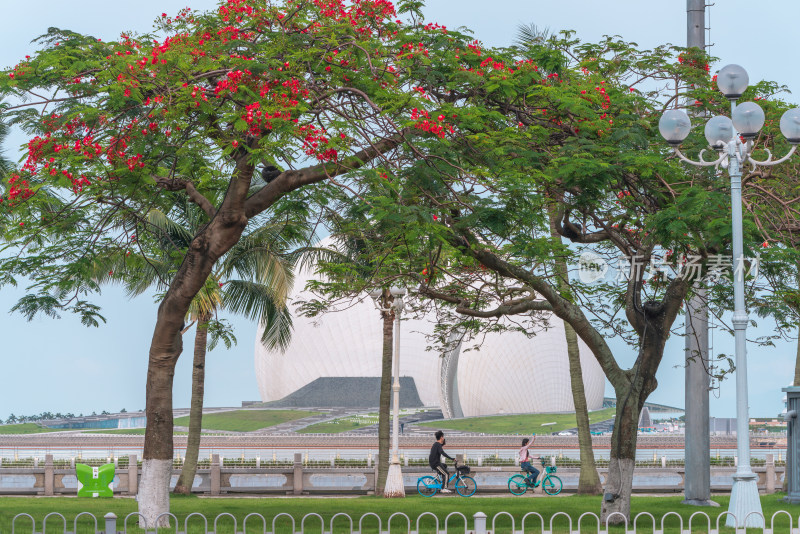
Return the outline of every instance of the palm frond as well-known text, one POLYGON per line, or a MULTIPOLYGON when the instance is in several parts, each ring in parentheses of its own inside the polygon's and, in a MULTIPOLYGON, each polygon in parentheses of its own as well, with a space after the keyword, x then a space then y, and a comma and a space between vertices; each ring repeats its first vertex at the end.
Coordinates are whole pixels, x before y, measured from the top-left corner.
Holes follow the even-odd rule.
POLYGON ((272 225, 262 227, 242 238, 226 255, 223 259, 219 278, 229 278, 236 272, 241 278, 251 280, 269 287, 273 298, 279 305, 284 305, 293 285, 294 275, 293 264, 286 251, 286 244, 281 237, 281 227, 272 225))
POLYGON ((287 346, 291 337, 292 325, 291 313, 285 303, 281 306, 273 299, 271 287, 251 281, 239 280, 233 280, 225 284, 222 296, 222 304, 225 309, 232 312, 260 322, 266 328, 261 341, 269 348, 278 348, 282 350, 287 346))
POLYGON ((162 247, 166 249, 170 248, 181 251, 187 248, 195 235, 192 230, 169 217, 166 213, 159 209, 151 209, 147 214, 146 218, 150 227, 148 231, 154 234, 158 240, 162 242, 162 247))
POLYGON ((222 304, 223 300, 222 293, 219 285, 214 278, 209 277, 204 285, 191 302, 187 315, 190 320, 201 320, 202 318, 212 316, 222 304))
POLYGON ((316 265, 324 263, 329 263, 333 264, 340 263, 350 263, 352 257, 334 248, 324 247, 302 247, 296 249, 289 254, 288 258, 296 267, 298 271, 302 271, 316 265))
POLYGON ((551 37, 549 26, 541 29, 535 24, 531 23, 529 24, 519 24, 517 28, 517 34, 513 44, 515 47, 524 49, 537 44, 543 44, 551 37))
POLYGON ((293 329, 292 315, 288 308, 283 308, 278 310, 275 316, 267 323, 264 324, 265 328, 261 338, 262 345, 271 350, 279 350, 282 352, 287 349, 291 340, 293 329))

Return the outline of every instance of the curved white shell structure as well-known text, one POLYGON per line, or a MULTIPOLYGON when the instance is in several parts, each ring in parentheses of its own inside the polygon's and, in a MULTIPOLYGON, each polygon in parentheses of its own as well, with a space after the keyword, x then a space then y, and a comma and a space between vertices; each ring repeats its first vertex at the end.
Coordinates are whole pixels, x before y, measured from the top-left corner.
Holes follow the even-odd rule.
MULTIPOLYGON (((458 392, 461 409, 465 417, 505 413, 535 413, 574 412, 574 406, 569 374, 569 368, 563 322, 555 318, 550 318, 550 327, 530 338, 519 332, 489 333, 478 350, 463 350, 470 346, 470 342, 465 343, 459 356, 457 376, 458 392)), ((579 340, 582 369, 587 403, 590 410, 601 409, 603 401, 605 378, 600 367, 589 349, 579 340)))
MULTIPOLYGON (((433 332, 433 323, 427 320, 412 319, 405 315, 402 321, 400 358, 401 376, 413 377, 424 406, 440 406, 448 417, 490 415, 504 413, 574 412, 563 323, 555 317, 550 319, 550 327, 530 338, 518 332, 489 333, 483 338, 478 350, 468 350, 476 345, 475 341, 465 341, 460 348, 443 359, 439 353, 425 350, 431 344, 424 334, 433 332)), ((265 349, 260 342, 262 328, 258 329, 255 346, 255 367, 261 399, 266 402, 281 399, 320 377, 380 377, 382 342, 382 319, 367 295, 360 301, 354 301, 332 312, 313 318, 295 315, 292 342, 285 353, 265 349)), ((605 380, 602 371, 587 347, 579 340, 587 402, 590 410, 602 408, 605 380)), ((295 288, 303 289, 311 274, 307 271, 296 273, 295 288)), ((303 291, 295 291, 292 301, 309 299, 309 295, 303 291)))

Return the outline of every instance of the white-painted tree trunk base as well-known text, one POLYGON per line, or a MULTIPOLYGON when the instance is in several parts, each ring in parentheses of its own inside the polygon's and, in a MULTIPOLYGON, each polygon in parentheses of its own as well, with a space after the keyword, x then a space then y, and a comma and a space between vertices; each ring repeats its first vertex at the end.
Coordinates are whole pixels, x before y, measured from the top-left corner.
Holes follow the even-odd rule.
MULTIPOLYGON (((156 525, 156 520, 160 514, 169 512, 169 486, 173 464, 172 460, 146 459, 142 463, 142 473, 137 498, 139 512, 147 523, 147 528, 162 527, 169 526, 169 516, 162 516, 156 525)), ((140 527, 143 527, 141 520, 140 515, 140 527)))
POLYGON ((635 463, 634 459, 626 459, 610 458, 609 469, 604 490, 604 495, 601 508, 601 524, 605 525, 607 520, 609 524, 623 524, 630 519, 630 511, 633 475, 635 463))
POLYGON ((399 463, 392 463, 389 468, 384 493, 384 497, 389 498, 405 497, 405 492, 401 467, 399 463))

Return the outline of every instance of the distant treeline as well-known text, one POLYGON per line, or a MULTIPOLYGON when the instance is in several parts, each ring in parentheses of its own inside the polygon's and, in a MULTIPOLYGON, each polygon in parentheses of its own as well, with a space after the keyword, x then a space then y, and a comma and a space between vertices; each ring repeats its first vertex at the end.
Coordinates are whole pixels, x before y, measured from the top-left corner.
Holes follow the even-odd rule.
MULTIPOLYGON (((39 414, 27 415, 20 415, 10 414, 8 418, 4 421, 0 418, 0 424, 15 424, 36 422, 46 420, 72 418, 85 416, 81 413, 76 416, 74 413, 66 413, 45 411, 39 414)), ((110 412, 104 410, 99 415, 111 415, 110 412)), ((125 413, 128 411, 124 408, 118 413, 125 413)), ((92 412, 91 415, 94 416, 98 415, 96 412, 92 412)))

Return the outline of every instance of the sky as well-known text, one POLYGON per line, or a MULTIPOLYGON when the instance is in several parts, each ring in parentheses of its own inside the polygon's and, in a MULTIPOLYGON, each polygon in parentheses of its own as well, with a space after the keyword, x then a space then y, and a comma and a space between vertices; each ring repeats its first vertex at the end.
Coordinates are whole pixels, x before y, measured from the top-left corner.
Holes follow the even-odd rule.
MULTIPOLYGON (((145 296, 130 301, 118 288, 106 288, 97 300, 108 322, 97 329, 87 329, 70 315, 58 320, 39 318, 30 323, 18 315, 5 313, 23 293, 23 289, 0 289, 0 417, 49 411, 83 413, 143 409, 148 350, 157 307, 152 298, 145 296)), ((562 0, 558 2, 539 0, 427 0, 426 19, 453 28, 468 26, 482 42, 496 46, 509 45, 519 24, 532 24, 555 31, 570 29, 583 41, 594 41, 614 34, 648 49, 665 43, 686 44, 686 16, 684 0, 562 0)), ((2 5, 5 24, 0 36, 0 67, 8 67, 36 49, 30 41, 53 26, 91 34, 106 40, 116 39, 122 31, 147 31, 162 12, 173 14, 187 5, 196 11, 215 7, 216 0, 138 0, 134 2, 111 2, 107 0, 39 1, 34 4, 4 0, 2 5)), ((800 103, 800 70, 786 67, 800 6, 796 0, 771 0, 759 3, 728 0, 710 8, 710 53, 719 58, 712 71, 732 62, 746 67, 752 81, 766 79, 787 85, 797 95, 783 95, 789 102, 800 103)), ((256 324, 231 317, 240 344, 231 350, 217 349, 207 356, 206 406, 238 406, 242 400, 258 400, 253 358, 256 324)), ((795 341, 764 348, 749 344, 750 416, 774 416, 783 408, 781 388, 790 382, 794 373, 795 341)), ((683 407, 683 337, 671 337, 658 375, 659 387, 651 396, 650 401, 683 407)), ((188 407, 191 384, 191 336, 175 371, 174 406, 188 407)), ((711 415, 721 417, 735 417, 734 380, 727 380, 711 397, 711 415)), ((717 331, 712 352, 733 354, 733 339, 717 331)), ((622 364, 631 363, 636 355, 630 348, 612 341, 612 348, 622 364)), ((3 148, 13 160, 25 138, 15 134, 3 148)), ((749 330, 749 339, 771 333, 770 323, 762 319, 758 327, 749 330)))

